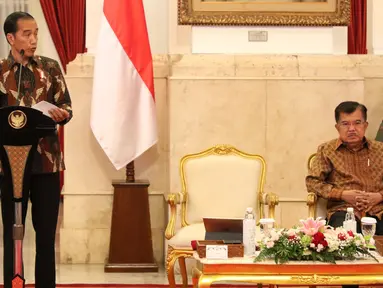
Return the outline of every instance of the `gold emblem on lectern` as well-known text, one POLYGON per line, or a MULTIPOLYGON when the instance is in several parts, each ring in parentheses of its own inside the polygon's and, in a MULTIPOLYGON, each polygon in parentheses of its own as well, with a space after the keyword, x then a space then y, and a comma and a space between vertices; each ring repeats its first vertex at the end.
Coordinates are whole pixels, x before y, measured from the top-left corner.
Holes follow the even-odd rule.
POLYGON ((9 115, 8 120, 10 126, 15 129, 20 129, 24 127, 27 122, 27 118, 24 112, 23 112, 19 110, 14 110, 16 111, 12 111, 9 115))

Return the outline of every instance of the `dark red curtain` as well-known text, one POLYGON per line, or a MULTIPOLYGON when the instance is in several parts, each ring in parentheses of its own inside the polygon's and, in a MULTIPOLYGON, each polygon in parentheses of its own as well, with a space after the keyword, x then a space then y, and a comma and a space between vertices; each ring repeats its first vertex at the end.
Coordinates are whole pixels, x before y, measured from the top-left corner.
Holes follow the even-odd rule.
POLYGON ((366 39, 367 31, 367 0, 351 0, 351 21, 348 27, 348 54, 367 54, 367 43, 366 39))
MULTIPOLYGON (((64 72, 66 73, 67 64, 76 58, 77 54, 81 54, 86 52, 85 41, 86 29, 85 31, 86 11, 86 0, 40 0, 43 12, 52 38, 60 59, 64 72)), ((60 125, 59 132, 59 138, 62 151, 64 151, 64 127, 60 125)), ((64 181, 64 175, 63 171, 60 175, 60 183, 62 188, 64 181)))
POLYGON ((48 27, 65 73, 67 64, 75 59, 77 54, 86 53, 85 38, 86 33, 85 29, 86 13, 86 0, 40 0, 43 12, 48 25, 48 27))

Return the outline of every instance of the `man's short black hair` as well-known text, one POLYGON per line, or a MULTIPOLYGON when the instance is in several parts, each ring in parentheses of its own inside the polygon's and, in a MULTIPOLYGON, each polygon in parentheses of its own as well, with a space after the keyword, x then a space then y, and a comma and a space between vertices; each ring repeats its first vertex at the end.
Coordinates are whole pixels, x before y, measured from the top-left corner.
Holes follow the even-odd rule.
POLYGON ((17 32, 18 28, 17 22, 21 19, 35 19, 29 13, 25 12, 17 11, 19 12, 14 12, 7 16, 3 26, 4 34, 6 37, 8 33, 14 34, 17 32))
POLYGON ((364 120, 367 121, 367 110, 366 106, 357 102, 353 101, 346 101, 341 103, 336 107, 335 112, 335 119, 338 124, 338 122, 340 118, 340 115, 341 113, 350 114, 354 112, 358 109, 360 109, 362 113, 364 120))

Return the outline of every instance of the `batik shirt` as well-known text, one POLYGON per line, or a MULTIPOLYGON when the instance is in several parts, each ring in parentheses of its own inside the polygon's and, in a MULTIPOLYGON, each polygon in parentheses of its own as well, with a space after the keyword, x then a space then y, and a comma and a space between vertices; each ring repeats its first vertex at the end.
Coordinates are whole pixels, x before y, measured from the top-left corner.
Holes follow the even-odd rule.
MULTIPOLYGON (((383 143, 366 139, 360 149, 356 151, 348 149, 346 144, 342 143, 339 139, 335 139, 319 146, 318 150, 310 169, 309 174, 306 178, 306 184, 309 192, 314 192, 320 197, 328 199, 328 218, 336 211, 344 211, 351 205, 342 200, 342 194, 344 190, 357 190, 383 194, 383 143)), ((383 212, 383 204, 379 203, 368 211, 362 211, 358 211, 358 207, 353 207, 359 216, 364 212, 367 212, 371 215, 381 217, 383 212)))
MULTIPOLYGON (((22 67, 21 73, 20 94, 18 96, 18 89, 20 73, 20 64, 15 61, 11 53, 10 53, 7 59, 0 60, 0 107, 13 106, 23 106, 30 107, 41 101, 47 101, 69 112, 70 116, 69 118, 58 124, 63 125, 67 123, 72 117, 71 99, 62 73, 58 62, 52 59, 41 56, 33 56, 26 65, 22 67)), ((57 133, 54 135, 45 137, 40 139, 34 157, 32 173, 36 174, 43 173, 51 173, 65 170, 65 167, 57 133)))

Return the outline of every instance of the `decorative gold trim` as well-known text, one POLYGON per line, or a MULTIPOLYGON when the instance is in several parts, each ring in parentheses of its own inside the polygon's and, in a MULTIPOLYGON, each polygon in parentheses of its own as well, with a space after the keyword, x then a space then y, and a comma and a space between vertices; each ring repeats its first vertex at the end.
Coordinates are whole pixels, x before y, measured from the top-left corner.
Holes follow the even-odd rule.
POLYGON ((170 218, 165 231, 165 238, 168 240, 170 240, 175 234, 176 215, 178 199, 178 195, 176 194, 169 194, 167 198, 168 205, 170 206, 170 218))
POLYGON ((192 159, 196 159, 205 157, 211 155, 225 156, 228 155, 236 155, 245 158, 259 161, 261 165, 261 171, 260 180, 257 193, 259 198, 257 206, 258 219, 263 218, 264 214, 263 205, 263 198, 264 194, 263 189, 265 181, 266 162, 262 156, 254 154, 249 154, 241 151, 230 145, 217 145, 213 147, 198 153, 186 155, 181 159, 180 164, 180 174, 182 187, 182 191, 181 193, 184 200, 181 204, 181 226, 184 227, 189 225, 187 218, 187 204, 188 194, 186 184, 185 166, 186 162, 192 159))
POLYGON ((314 160, 315 160, 316 154, 315 152, 314 154, 310 155, 310 156, 307 163, 307 169, 310 170, 314 160))
MULTIPOLYGON (((207 11, 208 9, 203 10, 198 7, 213 3, 201 3, 201 0, 178 0, 178 24, 183 25, 215 25, 219 26, 224 25, 253 25, 292 26, 348 26, 350 22, 351 8, 351 0, 328 0, 331 1, 336 1, 335 11, 329 12, 319 11, 321 12, 305 12, 300 9, 296 9, 296 11, 289 11, 290 9, 284 9, 288 11, 285 11, 281 9, 274 8, 267 11, 251 11, 244 9, 241 12, 236 9, 230 9, 222 10, 221 6, 228 7, 229 4, 234 5, 238 5, 242 3, 216 2, 212 4, 217 7, 214 11, 207 11)), ((313 3, 272 3, 267 5, 279 5, 276 7, 283 7, 283 5, 294 5, 298 4, 309 5, 313 5, 313 3)), ((266 5, 265 3, 252 3, 252 5, 266 5)))
POLYGON ((175 278, 174 273, 174 268, 175 262, 179 259, 181 273, 183 281, 184 286, 186 285, 187 288, 187 273, 186 269, 185 258, 192 258, 193 256, 194 251, 190 249, 191 250, 185 249, 177 249, 170 245, 168 245, 168 249, 166 261, 166 269, 168 278, 169 286, 171 288, 175 288, 176 286, 175 278))
POLYGON ((294 276, 290 278, 294 281, 297 280, 299 280, 297 281, 303 284, 330 284, 336 280, 337 280, 341 277, 337 276, 323 276, 315 274, 314 275, 306 276, 298 275, 300 276, 294 276))
POLYGON ((263 215, 262 217, 264 217, 264 210, 263 211, 264 205, 266 205, 270 208, 269 209, 268 217, 271 218, 275 219, 275 208, 279 203, 279 197, 277 194, 270 192, 265 193, 264 191, 264 198, 263 196, 260 200, 261 206, 260 215, 263 215))
POLYGON ((309 211, 309 217, 314 218, 315 218, 316 212, 316 203, 317 197, 315 193, 313 192, 309 192, 307 196, 307 204, 309 211))
POLYGON ((11 127, 15 129, 21 129, 26 125, 27 121, 27 117, 25 113, 23 111, 19 110, 15 110, 11 112, 8 117, 8 122, 11 127))
MULTIPOLYGON (((308 191, 307 200, 308 211, 309 217, 315 218, 316 214, 316 210, 317 198, 316 194, 314 192, 308 191)), ((315 152, 314 154, 310 155, 310 156, 307 162, 307 169, 310 170, 313 162, 315 160, 316 154, 315 152)))
MULTIPOLYGON (((229 273, 222 272, 218 273, 205 273, 197 268, 194 268, 193 275, 198 276, 198 288, 207 288, 214 284, 221 282, 250 283, 259 283, 273 285, 285 285, 289 286, 298 285, 312 286, 321 285, 365 285, 382 283, 383 279, 382 275, 371 274, 365 273, 357 275, 344 275, 333 273, 336 275, 298 275, 284 274, 270 275, 260 274, 256 272, 240 274, 235 274, 235 272, 229 273)), ((316 269, 314 265, 312 269, 316 269)))

